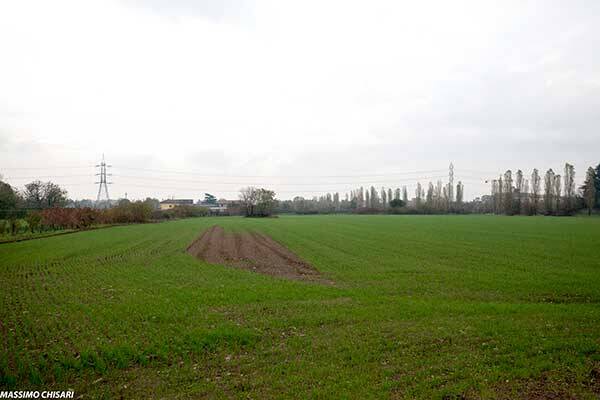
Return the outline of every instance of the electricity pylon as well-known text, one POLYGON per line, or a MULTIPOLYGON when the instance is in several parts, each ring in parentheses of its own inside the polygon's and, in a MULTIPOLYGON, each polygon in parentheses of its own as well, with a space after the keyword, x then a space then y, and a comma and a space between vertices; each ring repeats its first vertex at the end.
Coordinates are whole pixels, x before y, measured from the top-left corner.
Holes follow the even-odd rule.
POLYGON ((103 188, 104 188, 105 197, 107 202, 111 202, 110 201, 107 184, 112 184, 112 182, 107 182, 107 176, 112 176, 112 174, 107 174, 107 169, 113 166, 105 164, 104 154, 103 154, 101 163, 95 166, 96 168, 100 168, 100 173, 96 173, 95 175, 100 177, 100 181, 94 183, 99 185, 97 197, 96 204, 97 207, 100 201, 103 188))

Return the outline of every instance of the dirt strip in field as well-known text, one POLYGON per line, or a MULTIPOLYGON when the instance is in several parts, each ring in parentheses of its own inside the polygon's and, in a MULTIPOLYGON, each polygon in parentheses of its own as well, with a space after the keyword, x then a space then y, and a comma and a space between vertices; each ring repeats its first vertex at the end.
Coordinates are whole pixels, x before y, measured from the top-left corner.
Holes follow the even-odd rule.
POLYGON ((256 232, 225 232, 222 227, 215 225, 208 229, 186 249, 188 253, 209 263, 229 266, 253 271, 264 274, 291 279, 315 281, 325 283, 332 283, 323 279, 318 271, 308 263, 297 256, 285 247, 267 236, 256 232))

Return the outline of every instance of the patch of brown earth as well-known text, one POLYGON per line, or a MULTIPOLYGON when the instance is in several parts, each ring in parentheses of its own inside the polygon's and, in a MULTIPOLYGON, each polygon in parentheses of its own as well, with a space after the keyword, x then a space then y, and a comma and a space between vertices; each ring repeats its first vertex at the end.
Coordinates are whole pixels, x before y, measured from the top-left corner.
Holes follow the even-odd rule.
POLYGON ((265 235, 255 232, 225 232, 223 228, 215 225, 208 229, 186 249, 188 253, 209 263, 229 266, 253 271, 264 274, 291 279, 326 282, 317 270, 308 263, 297 256, 288 249, 265 235))
MULTIPOLYGON (((494 384, 491 388, 494 393, 494 398, 505 400, 519 399, 536 400, 572 400, 592 398, 596 398, 600 399, 600 364, 596 363, 592 367, 588 376, 575 376, 571 375, 563 376, 550 372, 544 373, 540 376, 536 378, 515 380, 514 382, 498 383, 494 384)), ((466 399, 478 399, 482 397, 475 394, 470 394, 460 397, 466 399)))

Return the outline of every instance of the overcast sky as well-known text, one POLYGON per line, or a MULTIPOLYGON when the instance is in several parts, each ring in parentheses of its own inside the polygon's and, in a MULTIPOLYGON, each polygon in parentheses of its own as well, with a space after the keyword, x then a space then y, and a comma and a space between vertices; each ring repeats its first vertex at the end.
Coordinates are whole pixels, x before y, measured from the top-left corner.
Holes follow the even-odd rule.
POLYGON ((0 174, 17 188, 36 177, 64 184, 72 198, 95 198, 94 166, 104 153, 113 171, 111 197, 186 197, 198 199, 208 190, 219 197, 236 198, 239 187, 252 183, 276 189, 279 198, 339 191, 362 185, 410 186, 446 175, 449 162, 454 162, 456 180, 463 179, 468 199, 490 191, 484 180, 508 169, 523 169, 528 176, 533 168, 562 170, 565 160, 574 164, 580 181, 589 165, 600 163, 600 1, 363 1, 359 2, 230 0, 220 1, 162 0, 46 1, 9 0, 0 2, 0 174))

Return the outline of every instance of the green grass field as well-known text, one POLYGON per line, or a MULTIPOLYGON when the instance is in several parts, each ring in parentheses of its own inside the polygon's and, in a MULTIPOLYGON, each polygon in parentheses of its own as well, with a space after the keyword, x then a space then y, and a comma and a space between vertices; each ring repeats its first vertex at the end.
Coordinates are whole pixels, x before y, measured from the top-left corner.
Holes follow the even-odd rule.
POLYGON ((0 245, 0 327, 1 331, 0 382, 1 388, 76 390, 75 396, 122 398, 597 398, 600 393, 600 218, 569 218, 468 216, 302 216, 269 219, 199 218, 156 224, 126 226, 0 245), (232 230, 256 229, 284 244, 317 268, 336 285, 289 281, 235 269, 205 264, 184 252, 187 245, 213 223, 232 230))

